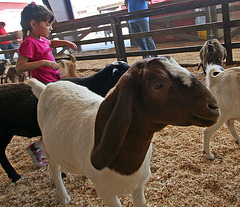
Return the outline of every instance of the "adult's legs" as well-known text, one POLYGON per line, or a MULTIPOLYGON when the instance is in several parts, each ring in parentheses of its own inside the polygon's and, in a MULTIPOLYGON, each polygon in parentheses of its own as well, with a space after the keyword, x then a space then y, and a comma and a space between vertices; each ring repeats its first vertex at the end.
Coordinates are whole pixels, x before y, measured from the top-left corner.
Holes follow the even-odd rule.
MULTIPOLYGON (((8 59, 12 60, 14 55, 14 53, 8 53, 10 54, 6 54, 8 58, 5 59, 8 59)), ((15 48, 12 42, 11 41, 8 45, 8 48, 6 49, 14 49, 15 48)))
MULTIPOLYGON (((0 48, 3 50, 14 49, 14 46, 11 41, 9 44, 0 44, 0 48)), ((9 54, 4 54, 5 59, 8 59, 12 60, 14 55, 14 53, 7 53, 9 54)))
MULTIPOLYGON (((137 44, 141 51, 143 51, 147 50, 147 46, 144 38, 137 38, 139 39, 134 39, 136 43, 137 44)), ((130 33, 137 33, 141 32, 141 30, 138 24, 138 22, 133 22, 135 23, 130 23, 130 33)))
MULTIPOLYGON (((138 24, 140 28, 141 33, 142 32, 145 32, 150 31, 149 22, 150 21, 144 20, 140 21, 139 20, 138 24)), ((147 50, 156 50, 156 47, 154 42, 152 38, 153 37, 146 37, 145 39, 144 37, 147 46, 147 50)), ((152 56, 155 57, 157 56, 152 56)))
MULTIPOLYGON (((8 48, 8 44, 0 44, 0 47, 2 51, 5 50, 9 49, 8 48)), ((4 54, 5 59, 9 59, 8 58, 7 54, 4 54)))

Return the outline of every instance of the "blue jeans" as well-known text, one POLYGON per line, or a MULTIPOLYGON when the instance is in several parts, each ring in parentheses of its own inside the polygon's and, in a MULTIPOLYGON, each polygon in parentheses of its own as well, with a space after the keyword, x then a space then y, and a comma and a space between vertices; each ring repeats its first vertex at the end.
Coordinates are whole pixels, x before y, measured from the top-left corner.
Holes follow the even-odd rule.
MULTIPOLYGON (((136 43, 140 49, 141 51, 152 50, 156 50, 156 47, 154 42, 152 38, 153 37, 148 37, 144 38, 134 39, 136 43)), ((134 33, 145 32, 150 31, 149 25, 149 21, 145 20, 141 20, 143 21, 134 22, 130 22, 130 33, 134 33)), ((150 57, 148 56, 142 56, 145 58, 150 57)), ((152 56, 155 57, 157 56, 152 56)))
MULTIPOLYGON (((15 48, 12 42, 8 43, 10 44, 0 44, 0 49, 4 50, 13 49, 15 48)), ((14 53, 7 53, 9 54, 4 54, 5 58, 5 59, 9 59, 12 60, 14 55, 14 53)))

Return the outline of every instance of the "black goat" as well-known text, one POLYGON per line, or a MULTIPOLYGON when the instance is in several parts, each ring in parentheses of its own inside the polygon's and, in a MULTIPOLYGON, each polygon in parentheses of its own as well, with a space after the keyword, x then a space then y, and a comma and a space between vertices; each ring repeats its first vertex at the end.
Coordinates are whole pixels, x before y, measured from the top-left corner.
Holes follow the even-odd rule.
MULTIPOLYGON (((33 94, 30 86, 26 85, 23 83, 18 83, 16 84, 8 84, 0 85, 0 153, 0 162, 3 168, 6 172, 9 178, 14 182, 20 179, 21 177, 15 170, 9 162, 4 151, 9 143, 14 135, 22 136, 30 138, 32 137, 41 136, 41 132, 38 125, 37 120, 37 104, 38 100, 33 94)), ((73 78, 63 79, 73 82, 77 84, 82 85, 87 87, 94 92, 104 97, 111 88, 117 83, 119 79, 127 70, 130 66, 126 63, 122 61, 118 61, 108 65, 104 68, 98 72, 91 76, 83 78, 73 78)))

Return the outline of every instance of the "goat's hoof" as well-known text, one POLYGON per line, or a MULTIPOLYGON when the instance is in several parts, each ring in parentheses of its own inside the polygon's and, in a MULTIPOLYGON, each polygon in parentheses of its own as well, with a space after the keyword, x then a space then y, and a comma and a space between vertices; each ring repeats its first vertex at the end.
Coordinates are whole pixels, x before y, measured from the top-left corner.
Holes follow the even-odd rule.
POLYGON ((64 205, 67 205, 71 203, 71 198, 68 194, 66 197, 65 196, 63 200, 61 199, 60 198, 60 203, 64 205))
POLYGON ((62 172, 61 171, 61 175, 62 179, 66 178, 66 174, 62 172))
POLYGON ((13 177, 9 179, 11 179, 14 184, 16 182, 22 177, 18 174, 13 177))
POLYGON ((209 155, 207 156, 206 154, 206 158, 209 160, 214 160, 215 158, 215 156, 213 155, 209 155))
POLYGON ((206 153, 204 150, 203 152, 208 160, 214 160, 215 159, 215 155, 214 155, 211 153, 206 153))

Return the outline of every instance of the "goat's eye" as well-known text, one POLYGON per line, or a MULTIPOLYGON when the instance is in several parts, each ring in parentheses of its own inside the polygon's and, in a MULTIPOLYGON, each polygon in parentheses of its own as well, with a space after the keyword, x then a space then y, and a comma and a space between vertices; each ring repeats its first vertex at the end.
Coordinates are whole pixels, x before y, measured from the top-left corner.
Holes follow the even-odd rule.
POLYGON ((213 72, 213 76, 217 76, 220 72, 213 72))
POLYGON ((157 90, 162 88, 163 86, 163 84, 159 84, 159 85, 154 86, 154 90, 155 88, 157 90))
POLYGON ((117 68, 113 68, 112 72, 112 76, 114 76, 118 73, 118 69, 117 68))

